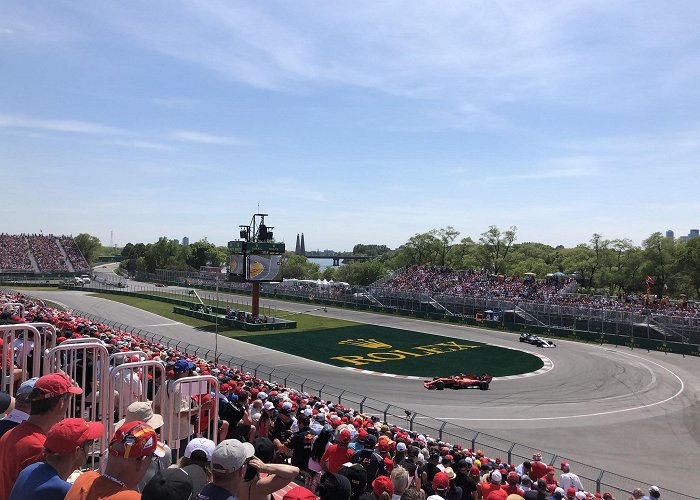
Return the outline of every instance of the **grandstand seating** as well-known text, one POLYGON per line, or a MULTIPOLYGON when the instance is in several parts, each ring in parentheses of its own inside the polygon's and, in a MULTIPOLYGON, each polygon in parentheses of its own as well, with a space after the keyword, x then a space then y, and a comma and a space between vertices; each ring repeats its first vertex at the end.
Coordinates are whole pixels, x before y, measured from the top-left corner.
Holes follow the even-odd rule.
POLYGON ((16 235, 0 234, 0 273, 31 273, 38 272, 45 273, 86 272, 91 268, 80 251, 74 239, 70 236, 38 235, 16 235))
POLYGON ((574 278, 556 279, 537 279, 531 276, 522 277, 516 276, 493 275, 483 272, 467 272, 455 271, 448 268, 425 266, 408 266, 404 272, 380 284, 378 288, 388 291, 433 294, 446 296, 512 300, 528 300, 553 305, 571 305, 603 310, 639 313, 648 312, 678 316, 695 317, 700 315, 700 306, 691 302, 673 302, 667 299, 655 300, 648 300, 643 296, 629 294, 619 299, 615 298, 567 293, 574 278))
MULTIPOLYGON (((314 395, 284 387, 273 381, 267 381, 245 372, 192 355, 120 330, 54 309, 15 293, 0 292, 0 322, 24 330, 23 335, 6 327, 1 333, 3 341, 0 352, 4 359, 13 360, 14 365, 24 369, 20 380, 12 380, 11 363, 3 363, 1 387, 14 390, 22 379, 59 370, 69 374, 85 390, 78 405, 70 410, 75 415, 87 415, 90 419, 107 421, 105 437, 109 436, 115 421, 124 416, 127 402, 158 399, 158 386, 162 386, 167 378, 173 378, 173 364, 180 359, 195 364, 194 377, 178 380, 182 384, 189 381, 200 389, 190 391, 193 401, 201 401, 210 394, 215 401, 237 400, 248 394, 252 400, 267 399, 277 411, 283 411, 287 406, 298 416, 305 414, 315 420, 317 435, 325 423, 329 425, 337 439, 343 429, 350 430, 354 444, 366 432, 378 435, 380 456, 389 470, 397 464, 397 444, 402 442, 419 450, 422 461, 435 452, 446 458, 449 454, 456 464, 460 459, 479 466, 482 481, 494 469, 504 474, 516 470, 516 465, 506 463, 499 458, 487 458, 482 451, 447 443, 383 422, 379 418, 324 400, 314 395), (38 360, 28 360, 37 345, 46 350, 43 366, 38 360), (127 397, 124 384, 132 386, 135 379, 141 385, 127 397), (118 394, 122 400, 116 405, 110 396, 118 394), (35 324, 43 338, 34 335, 35 328, 28 324, 35 324), (87 368, 88 359, 92 364, 92 369, 87 368), (109 365, 109 371, 98 368, 109 365)), ((195 434, 217 441, 217 435, 202 422, 218 422, 218 404, 202 413, 195 427, 195 434)), ((93 454, 92 467, 98 467, 97 458, 103 456, 107 445, 106 439, 100 439, 93 454)), ((162 435, 165 442, 173 447, 180 437, 167 428, 162 435)), ((166 422, 181 410, 160 402, 158 406, 164 409, 166 422)), ((288 487, 274 495, 279 500, 288 487)), ((586 498, 594 498, 594 493, 586 492, 586 498)), ((249 410, 255 412, 255 405, 251 404, 249 410)))

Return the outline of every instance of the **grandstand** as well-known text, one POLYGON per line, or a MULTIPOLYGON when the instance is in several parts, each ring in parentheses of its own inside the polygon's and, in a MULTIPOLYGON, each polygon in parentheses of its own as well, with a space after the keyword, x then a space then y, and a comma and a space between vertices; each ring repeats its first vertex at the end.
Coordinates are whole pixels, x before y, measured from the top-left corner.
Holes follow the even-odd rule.
POLYGON ((62 236, 29 234, 11 235, 2 233, 0 237, 0 274, 24 275, 37 274, 78 274, 88 272, 90 267, 72 236, 62 236))
MULTIPOLYGON (((0 390, 12 393, 28 378, 58 371, 68 373, 83 389, 84 393, 69 407, 68 416, 85 415, 89 420, 105 422, 105 434, 93 444, 89 466, 99 468, 116 422, 126 416, 128 404, 137 401, 153 401, 163 414, 166 423, 161 432, 161 439, 173 450, 180 449, 181 431, 173 423, 179 410, 157 389, 175 378, 176 363, 192 363, 192 376, 175 379, 175 392, 188 395, 195 406, 210 396, 215 403, 210 409, 202 410, 192 429, 195 435, 218 441, 219 433, 211 431, 228 400, 237 401, 250 397, 253 402, 246 410, 261 417, 263 405, 269 403, 272 415, 291 414, 303 423, 307 415, 312 421, 307 432, 321 437, 327 424, 326 437, 340 442, 343 430, 348 430, 353 444, 370 442, 363 436, 370 434, 376 436, 378 455, 386 468, 381 474, 398 465, 411 466, 404 458, 409 451, 418 453, 417 467, 429 462, 430 456, 439 456, 446 465, 451 460, 455 470, 466 462, 471 473, 476 466, 475 483, 487 484, 491 474, 497 470, 504 476, 519 469, 517 487, 524 484, 521 461, 539 461, 537 449, 525 454, 498 456, 489 448, 477 449, 468 441, 451 435, 451 443, 386 420, 380 415, 325 400, 315 394, 285 386, 270 378, 264 379, 234 366, 231 362, 217 364, 199 354, 199 349, 191 352, 192 346, 169 345, 166 338, 149 338, 131 330, 80 315, 54 309, 15 293, 0 293, 0 320, 8 325, 0 328, 2 335, 2 349, 3 369, 0 378, 0 390), (33 355, 39 348, 45 356, 33 355)), ((609 492, 608 498, 624 499, 629 492, 598 481, 599 476, 572 469, 581 475, 581 491, 589 498, 609 492)), ((691 498, 690 496, 664 490, 664 498, 691 498)), ((259 437, 263 425, 248 428, 250 437, 259 437)), ((273 496, 278 499, 295 484, 291 483, 273 496)), ((314 476, 314 470, 309 468, 305 467, 308 477, 314 476)), ((544 462, 553 461, 557 457, 545 455, 544 462)), ((547 484, 551 494, 555 489, 547 484)))

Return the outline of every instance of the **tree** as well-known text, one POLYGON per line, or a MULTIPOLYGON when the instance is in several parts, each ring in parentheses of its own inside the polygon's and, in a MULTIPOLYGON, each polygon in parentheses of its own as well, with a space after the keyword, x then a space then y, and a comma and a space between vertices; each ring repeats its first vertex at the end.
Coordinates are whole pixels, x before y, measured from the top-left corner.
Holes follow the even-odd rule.
POLYGON ((700 299, 700 238, 694 238, 687 241, 683 247, 681 248, 679 262, 684 274, 695 293, 696 298, 700 299))
POLYGON ((353 248, 352 253, 359 255, 366 255, 372 257, 374 257, 388 253, 390 250, 386 245, 366 244, 356 244, 353 248))
POLYGON ((417 233, 408 240, 404 247, 406 260, 405 265, 435 263, 438 255, 442 246, 441 241, 436 237, 437 231, 434 229, 424 233, 417 233))
POLYGON ((86 233, 80 233, 73 239, 90 266, 96 261, 99 251, 102 246, 99 238, 90 235, 86 233))
POLYGON ((643 272, 652 277, 656 283, 654 287, 659 293, 668 282, 671 271, 675 263, 675 252, 674 243, 672 239, 664 237, 661 232, 655 232, 642 242, 644 262, 642 268, 643 272))
POLYGON ((320 267, 318 264, 310 262, 305 256, 297 255, 290 252, 286 252, 281 264, 281 275, 283 279, 317 279, 319 274, 320 267))
POLYGON ((437 238, 442 242, 440 257, 440 265, 445 266, 446 255, 448 252, 448 250, 454 241, 460 233, 450 225, 445 228, 443 228, 437 231, 437 238))
POLYGON ((337 281, 341 281, 349 283, 353 285, 367 286, 386 276, 388 270, 377 259, 363 262, 353 262, 342 266, 336 271, 335 275, 337 281))
POLYGON ((498 274, 505 271, 505 267, 509 251, 516 238, 517 227, 512 226, 506 231, 502 233, 497 226, 492 224, 486 232, 482 233, 479 240, 486 262, 486 267, 491 269, 494 274, 498 274))

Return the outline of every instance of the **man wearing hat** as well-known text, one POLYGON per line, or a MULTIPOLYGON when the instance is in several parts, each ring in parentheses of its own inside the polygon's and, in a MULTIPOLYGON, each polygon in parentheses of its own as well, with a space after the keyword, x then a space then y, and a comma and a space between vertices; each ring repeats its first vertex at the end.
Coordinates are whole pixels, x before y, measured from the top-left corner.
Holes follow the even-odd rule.
POLYGON ((234 439, 227 439, 217 445, 212 456, 212 481, 206 485, 196 497, 196 500, 230 500, 231 497, 236 498, 236 494, 243 480, 248 461, 253 457, 255 451, 253 445, 249 443, 243 443, 234 439))
POLYGON ((328 472, 338 473, 342 465, 347 462, 354 455, 352 450, 348 446, 351 440, 351 432, 347 429, 342 429, 338 435, 336 442, 327 447, 320 461, 321 469, 328 472))
POLYGON ((0 456, 3 460, 3 465, 0 469, 0 500, 6 500, 20 472, 28 466, 43 459, 46 434, 51 427, 64 419, 71 404, 71 399, 74 394, 82 394, 82 389, 73 385, 72 381, 63 373, 52 373, 38 379, 29 395, 30 405, 30 415, 28 419, 6 433, 0 440, 0 456))
MULTIPOLYGON (((194 487, 192 479, 185 468, 169 468, 157 473, 145 486, 141 495, 141 500, 160 500, 164 499, 173 500, 190 500, 194 487)), ((188 466, 192 468, 198 466, 188 466)))
POLYGON ((94 441, 104 433, 104 427, 102 423, 96 422, 88 422, 81 418, 71 418, 63 420, 55 425, 48 431, 44 447, 46 451, 45 461, 32 464, 23 470, 19 475, 10 495, 10 500, 23 500, 29 498, 40 498, 44 500, 63 500, 72 485, 65 480, 76 470, 83 466, 86 462, 94 441))
POLYGON ((110 457, 105 471, 101 474, 96 471, 89 471, 79 476, 66 496, 66 500, 85 500, 89 498, 102 498, 107 497, 113 500, 137 500, 142 497, 135 489, 137 485, 143 478, 154 456, 161 457, 165 456, 165 451, 158 442, 155 430, 143 421, 134 421, 125 424, 116 430, 109 443, 108 449, 110 457))
POLYGON ((651 485, 649 489, 649 494, 642 497, 642 500, 652 500, 659 499, 661 495, 659 487, 651 485))
POLYGON ((559 478, 559 484, 565 491, 572 486, 576 491, 580 491, 584 490, 583 486, 578 475, 571 472, 568 462, 562 460, 560 467, 562 473, 559 478))
MULTIPOLYGON (((143 421, 159 434, 159 429, 163 426, 164 421, 162 416, 153 412, 152 403, 147 401, 133 402, 127 409, 126 416, 115 424, 115 431, 126 423, 137 421, 143 421)), ((143 478, 136 487, 137 491, 142 491, 147 482, 155 476, 160 470, 168 468, 172 463, 172 451, 168 446, 159 441, 160 446, 165 450, 165 455, 157 460, 151 462, 146 473, 143 478)), ((104 471, 109 460, 110 453, 106 450, 103 455, 100 465, 101 470, 104 471)))
POLYGON ((20 386, 15 395, 15 405, 13 410, 7 410, 7 416, 0 420, 0 438, 7 432, 18 425, 22 422, 28 419, 30 411, 30 406, 29 396, 38 377, 34 377, 23 382, 20 386))
POLYGON ((507 473, 506 480, 506 484, 502 487, 508 495, 515 494, 522 496, 524 495, 524 490, 518 487, 518 483, 520 482, 520 478, 517 472, 513 471, 507 473))
POLYGON ((362 465, 367 472, 367 478, 368 484, 372 483, 376 477, 381 475, 388 476, 388 472, 384 461, 380 454, 375 451, 375 447, 377 443, 377 436, 373 434, 368 434, 364 440, 364 448, 361 450, 353 454, 349 461, 352 463, 358 463, 362 465))
POLYGON ((523 496, 524 500, 545 500, 548 498, 547 491, 547 485, 544 479, 541 478, 533 482, 532 489, 528 491, 527 490, 523 496))
POLYGON ((14 409, 15 403, 15 399, 8 393, 0 391, 0 415, 4 415, 10 413, 14 409))

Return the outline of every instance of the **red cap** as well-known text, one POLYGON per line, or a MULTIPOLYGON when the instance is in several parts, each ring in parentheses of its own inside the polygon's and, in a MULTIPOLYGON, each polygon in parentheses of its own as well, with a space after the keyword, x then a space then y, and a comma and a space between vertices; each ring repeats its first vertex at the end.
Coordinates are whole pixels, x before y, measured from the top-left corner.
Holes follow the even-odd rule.
POLYGON ((573 499, 576 495, 576 489, 572 487, 569 487, 566 492, 567 498, 573 499))
POLYGON ((560 465, 560 467, 567 467, 569 466, 568 462, 564 461, 562 461, 560 465))
POLYGON ((351 440, 351 433, 348 429, 344 429, 340 432, 339 437, 339 442, 345 444, 349 443, 351 440))
POLYGON ((442 472, 437 472, 433 478, 432 485, 434 490, 447 490, 449 487, 449 478, 446 473, 442 472))
POLYGON ((507 481, 510 483, 517 483, 519 480, 519 476, 517 472, 513 471, 511 472, 509 472, 507 476, 507 481))
POLYGON ((116 430, 109 444, 109 453, 115 456, 128 459, 137 459, 142 457, 154 455, 160 457, 165 456, 165 451, 160 445, 157 440, 157 435, 154 429, 144 422, 140 421, 135 421, 126 423, 116 430))
POLYGON ((298 486, 291 490, 286 493, 282 498, 282 500, 317 500, 316 495, 306 488, 298 486))
POLYGON ((470 467, 469 476, 474 477, 479 477, 480 473, 479 472, 479 468, 475 466, 470 467))
POLYGON ((552 475, 555 471, 555 470, 554 466, 550 465, 548 466, 547 467, 547 471, 548 473, 552 473, 552 475))
POLYGON ((394 492, 393 486, 390 479, 386 476, 378 476, 372 483, 372 488, 374 495, 378 497, 384 492, 388 492, 390 496, 393 496, 394 492))
POLYGON ((34 397, 33 400, 38 400, 47 399, 63 395, 68 393, 73 394, 82 394, 83 390, 76 386, 74 386, 68 376, 62 373, 52 373, 41 377, 37 380, 34 386, 34 390, 40 390, 43 394, 34 397))
POLYGON ((104 430, 104 425, 99 422, 88 422, 81 418, 70 418, 60 421, 49 429, 44 446, 47 449, 48 453, 61 455, 70 453, 78 447, 83 445, 87 440, 95 440, 103 434, 104 430))

